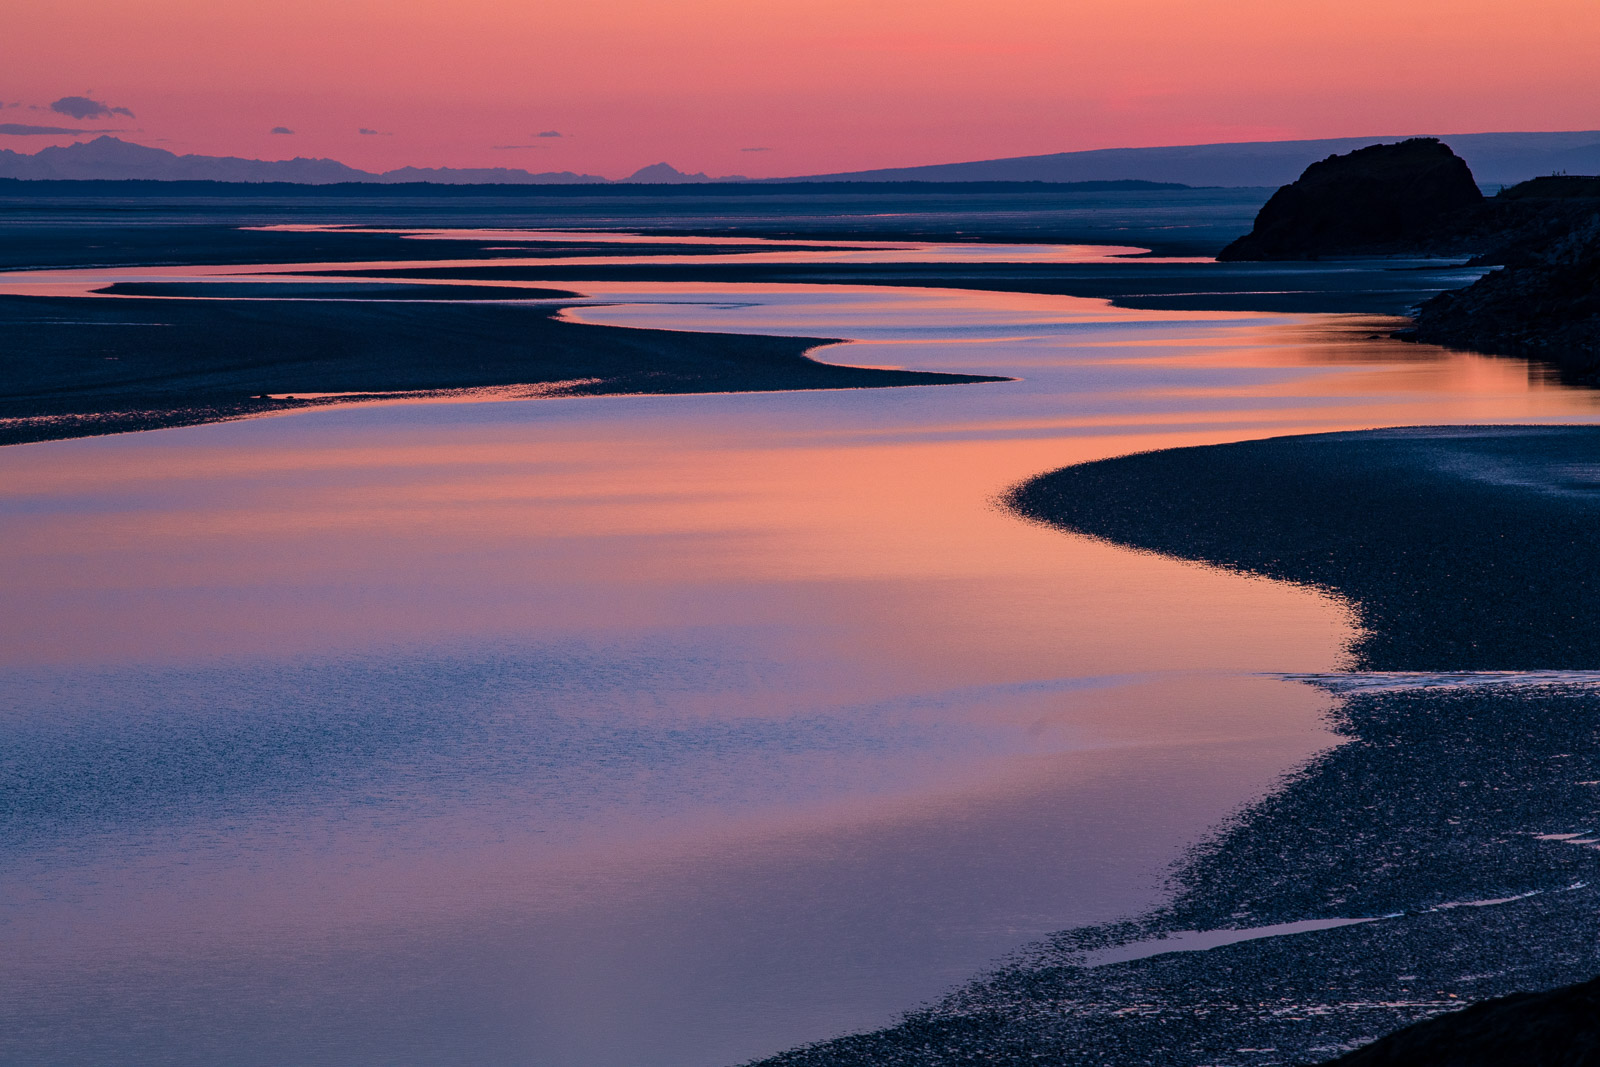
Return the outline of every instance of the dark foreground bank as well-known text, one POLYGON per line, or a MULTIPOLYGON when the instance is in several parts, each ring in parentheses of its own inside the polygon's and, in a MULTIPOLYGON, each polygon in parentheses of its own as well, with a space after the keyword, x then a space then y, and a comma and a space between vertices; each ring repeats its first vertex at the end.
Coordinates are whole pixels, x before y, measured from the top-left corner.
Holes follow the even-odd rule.
MULTIPOLYGON (((1575 984, 1600 973, 1600 695, 1590 678, 1559 672, 1596 666, 1591 574, 1600 573, 1600 427, 1514 427, 1399 430, 1289 438, 1124 457, 1060 470, 1018 487, 1009 502, 1024 515, 1083 535, 1324 589, 1350 602, 1365 631, 1352 651, 1354 671, 1306 680, 1338 695, 1331 725, 1344 738, 1191 852, 1173 873, 1171 904, 1136 921, 1067 931, 1019 955, 1011 964, 886 1030, 817 1044, 768 1061, 788 1067, 1040 1063, 1185 1066, 1324 1062, 1407 1026, 1490 998, 1575 984)), ((1423 1057, 1369 1062, 1446 1063, 1423 1057)))
POLYGON ((1591 626, 1600 606, 1600 427, 1388 429, 1356 434, 1311 435, 1148 453, 1067 468, 1033 480, 1013 492, 1009 503, 1024 515, 1078 532, 1161 553, 1331 590, 1352 602, 1365 635, 1353 646, 1355 668, 1368 670, 1600 669, 1600 629, 1591 626))
POLYGON ((431 300, 426 286, 395 299, 373 300, 351 292, 335 300, 0 297, 0 381, 0 444, 186 425, 389 395, 509 387, 546 387, 541 395, 708 392, 854 388, 997 381, 987 376, 857 368, 817 362, 806 354, 829 340, 614 328, 563 322, 554 317, 559 305, 450 302, 431 300))

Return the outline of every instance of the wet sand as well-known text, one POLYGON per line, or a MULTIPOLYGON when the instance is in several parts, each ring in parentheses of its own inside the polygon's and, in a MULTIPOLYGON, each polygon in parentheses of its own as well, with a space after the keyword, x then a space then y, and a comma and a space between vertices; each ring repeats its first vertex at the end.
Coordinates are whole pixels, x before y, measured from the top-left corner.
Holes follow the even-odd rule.
POLYGON ((1067 468, 1029 482, 1012 494, 1011 504, 1025 515, 1114 542, 1337 592, 1352 602, 1366 635, 1352 649, 1355 669, 1380 671, 1580 669, 1600 668, 1600 634, 1590 624, 1600 606, 1600 549, 1593 535, 1600 518, 1600 431, 1592 427, 1442 427, 1304 436, 1150 453, 1067 468))
POLYGON ((1600 427, 1444 427, 1317 435, 1146 453, 1073 466, 1024 483, 1009 496, 1012 507, 1033 519, 1114 543, 1332 591, 1350 603, 1361 625, 1348 672, 1309 677, 1308 683, 1344 696, 1330 723, 1345 739, 1194 850, 1173 874, 1173 902, 1141 921, 1067 931, 895 1028, 802 1049, 767 1062, 789 1065, 1009 1063, 1041 1058, 1084 1064, 1284 1064, 1322 1061, 1408 1023, 1491 997, 1589 979, 1599 970, 1600 902, 1600 697, 1593 621, 1600 427))
POLYGON ((460 304, 428 299, 428 287, 398 287, 425 291, 385 300, 346 296, 335 300, 0 297, 0 331, 7 337, 0 368, 7 385, 0 399, 0 445, 210 422, 393 394, 419 394, 479 388, 551 385, 544 395, 725 392, 873 387, 998 381, 991 376, 846 367, 813 361, 806 353, 830 340, 726 335, 585 325, 557 320, 558 304, 476 304, 484 295, 471 286, 460 304))

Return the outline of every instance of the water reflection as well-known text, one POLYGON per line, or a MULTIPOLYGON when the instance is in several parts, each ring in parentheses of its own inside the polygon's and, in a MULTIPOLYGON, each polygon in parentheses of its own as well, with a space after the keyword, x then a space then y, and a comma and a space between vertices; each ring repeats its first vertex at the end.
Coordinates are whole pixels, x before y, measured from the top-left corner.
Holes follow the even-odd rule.
POLYGON ((0 828, 0 1050, 13 1061, 349 1062, 709 1065, 884 1022, 1045 931, 1135 913, 1157 899, 1162 871, 1182 847, 1329 741, 1318 723, 1327 695, 1261 672, 1317 673, 1337 666, 1346 623, 1340 607, 1313 593, 1128 552, 1022 523, 992 503, 1006 485, 1067 462, 1169 445, 1379 424, 1592 418, 1594 394, 1558 387, 1523 365, 1389 342, 1379 320, 1126 311, 1075 298, 867 287, 585 284, 584 321, 856 337, 822 359, 1016 375, 1006 384, 874 391, 384 405, 0 450, 0 718, 9 804, 0 828))

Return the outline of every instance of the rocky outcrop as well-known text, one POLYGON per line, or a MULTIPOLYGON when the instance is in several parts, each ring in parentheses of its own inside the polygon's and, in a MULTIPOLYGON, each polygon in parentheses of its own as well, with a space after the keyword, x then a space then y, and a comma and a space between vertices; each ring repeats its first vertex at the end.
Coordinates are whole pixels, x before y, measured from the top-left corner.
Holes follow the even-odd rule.
POLYGON ((1506 210, 1528 215, 1521 225, 1497 235, 1498 247, 1479 257, 1479 262, 1505 264, 1466 288, 1439 294, 1420 306, 1415 316, 1415 327, 1401 335, 1413 340, 1484 352, 1527 357, 1557 366, 1569 380, 1590 381, 1600 379, 1600 179, 1542 179, 1508 191, 1506 210))
POLYGON ((1462 1011, 1430 1019, 1398 1031, 1331 1062, 1327 1067, 1533 1067, 1573 1067, 1600 1062, 1600 978, 1588 982, 1539 993, 1516 994, 1479 1003, 1462 1011))
POLYGON ((1407 339, 1482 352, 1528 357, 1556 366, 1568 380, 1600 382, 1600 178, 1558 175, 1524 181, 1485 201, 1465 163, 1437 139, 1414 139, 1397 144, 1373 146, 1311 165, 1297 181, 1279 189, 1258 214, 1253 231, 1232 243, 1217 257, 1221 260, 1292 260, 1341 255, 1405 254, 1470 256, 1474 266, 1501 266, 1467 288, 1439 294, 1417 309, 1414 328, 1399 335, 1407 339))
POLYGON ((1417 138, 1394 144, 1373 145, 1344 155, 1335 155, 1309 166, 1298 180, 1279 189, 1258 213, 1253 230, 1226 247, 1218 257, 1222 261, 1311 259, 1325 256, 1410 251, 1433 245, 1448 222, 1478 207, 1484 200, 1466 163, 1437 138, 1417 138))

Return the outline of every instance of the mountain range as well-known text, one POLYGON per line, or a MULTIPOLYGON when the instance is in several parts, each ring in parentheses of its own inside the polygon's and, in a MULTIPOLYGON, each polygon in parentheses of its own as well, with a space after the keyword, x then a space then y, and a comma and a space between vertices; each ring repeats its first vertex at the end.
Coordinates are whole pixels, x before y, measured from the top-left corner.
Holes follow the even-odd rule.
MULTIPOLYGON (((1309 164, 1330 155, 1401 137, 1361 137, 1099 150, 774 179, 785 182, 1023 181, 1062 182, 1137 180, 1201 186, 1274 187, 1293 181, 1309 164)), ((32 155, 0 148, 0 179, 208 180, 230 182, 504 184, 533 185, 617 184, 601 176, 564 171, 535 173, 515 168, 401 168, 380 173, 361 170, 330 159, 300 157, 278 161, 174 153, 104 135, 85 142, 43 148, 32 155)), ((1491 133, 1444 135, 1443 139, 1468 163, 1478 183, 1489 186, 1508 185, 1547 174, 1600 174, 1600 130, 1540 133, 1491 133)), ((663 162, 641 168, 621 183, 666 184, 749 181, 741 176, 712 178, 703 173, 685 173, 663 162)))
MULTIPOLYGON (((516 168, 433 168, 405 167, 377 173, 354 168, 332 159, 299 157, 278 161, 174 153, 163 149, 137 145, 106 134, 85 142, 47 147, 31 155, 0 148, 0 179, 205 180, 233 182, 286 182, 304 184, 328 184, 348 182, 474 184, 607 184, 605 177, 568 171, 534 173, 516 168)), ((663 162, 642 169, 624 181, 655 183, 712 182, 706 174, 685 174, 663 162)))

